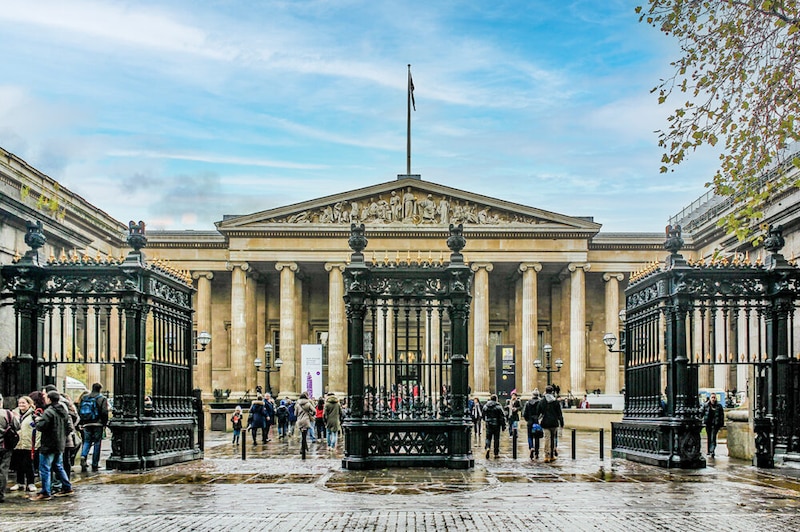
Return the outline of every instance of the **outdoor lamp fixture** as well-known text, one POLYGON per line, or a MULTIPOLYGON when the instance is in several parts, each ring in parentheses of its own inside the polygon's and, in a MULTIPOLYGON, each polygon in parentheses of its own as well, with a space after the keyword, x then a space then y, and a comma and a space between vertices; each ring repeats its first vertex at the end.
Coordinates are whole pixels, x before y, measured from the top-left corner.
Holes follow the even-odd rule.
MULTIPOLYGON (((200 347, 193 347, 193 352, 200 352, 205 351, 210 342, 212 338, 210 334, 206 331, 202 331, 197 335, 196 340, 200 347)), ((170 350, 174 350, 176 342, 176 338, 175 334, 170 332, 165 337, 166 343, 170 350)))
POLYGON ((556 373, 560 371, 563 365, 563 362, 560 358, 555 360, 555 370, 551 364, 552 348, 551 344, 546 344, 542 347, 545 354, 545 366, 543 369, 541 360, 537 359, 533 362, 538 372, 547 372, 547 384, 549 387, 552 383, 552 373, 556 373))
POLYGON ((625 346, 624 325, 626 318, 626 312, 623 308, 619 313, 619 322, 623 327, 620 333, 621 340, 620 341, 620 349, 616 350, 613 348, 617 341, 615 334, 610 332, 604 335, 603 340, 609 351, 613 353, 619 353, 624 352, 625 346))
POLYGON ((254 363, 257 372, 262 372, 266 374, 266 391, 272 395, 272 392, 270 380, 270 373, 279 372, 283 362, 280 358, 276 358, 274 362, 274 368, 273 370, 272 358, 273 346, 269 343, 264 345, 265 358, 264 365, 266 369, 261 370, 262 363, 261 358, 255 358, 254 363))

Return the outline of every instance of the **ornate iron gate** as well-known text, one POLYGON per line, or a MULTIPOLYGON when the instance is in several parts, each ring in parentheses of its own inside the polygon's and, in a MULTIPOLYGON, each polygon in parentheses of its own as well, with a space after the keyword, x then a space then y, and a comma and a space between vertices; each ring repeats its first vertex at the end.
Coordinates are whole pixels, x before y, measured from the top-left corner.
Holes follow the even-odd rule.
POLYGON ((475 466, 471 448, 471 422, 467 415, 468 373, 467 350, 468 319, 472 273, 460 252, 465 245, 462 226, 451 225, 447 244, 451 252, 449 263, 430 259, 412 258, 366 262, 362 253, 367 244, 363 225, 352 224, 349 244, 353 252, 344 273, 349 345, 348 378, 348 404, 351 412, 344 423, 345 441, 344 467, 350 469, 429 466, 463 469, 475 466))
POLYGON ((193 290, 189 276, 159 263, 146 263, 141 249, 146 243, 144 223, 130 223, 128 242, 133 249, 125 258, 80 256, 76 253, 43 260, 40 249, 46 243, 41 223, 28 222, 25 241, 31 249, 19 261, 2 267, 3 298, 13 301, 16 324, 16 351, 4 362, 3 383, 9 392, 20 394, 39 389, 52 382, 71 365, 101 368, 112 405, 112 454, 106 463, 108 468, 127 470, 146 468, 203 457, 196 435, 198 405, 192 390, 192 361, 193 349, 191 297, 193 290), (146 395, 152 399, 152 407, 144 405, 146 395))
POLYGON ((752 262, 748 256, 716 260, 709 263, 687 261, 678 253, 683 244, 680 227, 669 227, 665 247, 670 253, 663 268, 657 263, 633 276, 626 292, 625 354, 625 408, 623 421, 612 426, 613 455, 667 467, 697 468, 706 466, 700 448, 701 428, 698 382, 702 380, 728 383, 728 391, 737 388, 729 382, 733 376, 748 389, 756 448, 755 464, 761 467, 773 467, 775 454, 800 451, 792 447, 800 435, 797 360, 792 358, 798 351, 793 332, 800 271, 779 253, 784 244, 780 228, 770 228, 764 246, 768 253, 763 263, 760 258, 752 262))

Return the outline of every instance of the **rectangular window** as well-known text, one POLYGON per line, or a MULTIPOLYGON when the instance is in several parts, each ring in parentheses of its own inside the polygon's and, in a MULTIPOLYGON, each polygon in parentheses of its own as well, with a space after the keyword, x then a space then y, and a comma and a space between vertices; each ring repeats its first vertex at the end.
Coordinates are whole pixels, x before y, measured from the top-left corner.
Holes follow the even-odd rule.
POLYGON ((280 330, 273 330, 272 335, 272 343, 273 347, 274 359, 280 358, 280 330))

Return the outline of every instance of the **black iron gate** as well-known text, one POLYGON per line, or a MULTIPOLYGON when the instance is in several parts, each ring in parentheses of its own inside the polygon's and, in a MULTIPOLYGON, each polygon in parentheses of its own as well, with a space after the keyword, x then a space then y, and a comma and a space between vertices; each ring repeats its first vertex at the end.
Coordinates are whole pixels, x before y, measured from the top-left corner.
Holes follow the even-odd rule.
POLYGON ((763 246, 768 253, 764 260, 742 255, 710 261, 686 261, 678 252, 683 244, 679 227, 669 227, 665 247, 671 254, 663 266, 656 264, 634 275, 626 292, 625 355, 625 407, 623 421, 612 425, 613 455, 668 467, 696 468, 706 466, 701 447, 701 411, 698 399, 698 383, 719 383, 730 392, 743 382, 750 404, 750 416, 755 439, 755 464, 761 467, 772 467, 776 453, 798 452, 800 392, 797 373, 798 362, 793 354, 798 352, 794 329, 800 270, 778 253, 784 244, 780 228, 770 228, 763 246))
POLYGON ((352 224, 349 243, 354 252, 344 273, 349 345, 348 380, 348 402, 350 413, 343 426, 345 434, 345 455, 342 466, 349 469, 428 466, 464 469, 475 466, 471 448, 471 421, 467 415, 468 373, 467 350, 468 319, 472 273, 460 252, 465 244, 462 226, 451 226, 447 244, 451 251, 449 262, 412 258, 366 262, 362 253, 367 244, 363 225, 352 224))
POLYGON ((157 466, 203 457, 196 436, 198 405, 193 395, 192 378, 193 339, 192 335, 191 280, 186 273, 174 270, 159 262, 147 263, 141 249, 146 243, 144 223, 130 223, 128 242, 133 249, 126 257, 63 255, 44 260, 39 249, 46 243, 41 223, 28 222, 25 241, 31 249, 19 260, 2 268, 3 298, 14 303, 16 343, 15 353, 3 362, 2 381, 6 393, 23 394, 63 380, 71 368, 87 372, 87 379, 102 381, 111 403, 112 454, 106 463, 108 468, 128 470, 157 466))

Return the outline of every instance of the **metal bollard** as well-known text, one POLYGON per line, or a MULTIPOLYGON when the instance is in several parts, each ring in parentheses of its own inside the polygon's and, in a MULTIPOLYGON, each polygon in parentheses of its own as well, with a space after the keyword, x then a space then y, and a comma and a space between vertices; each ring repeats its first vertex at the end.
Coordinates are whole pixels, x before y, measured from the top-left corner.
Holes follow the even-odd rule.
POLYGON ((599 446, 600 452, 600 459, 603 460, 604 458, 604 430, 605 429, 601 428, 599 433, 600 435, 600 439, 599 443, 600 447, 599 446))
POLYGON ((247 430, 243 430, 241 434, 241 458, 244 462, 246 459, 246 446, 247 430))
POLYGON ((571 433, 572 453, 572 459, 575 460, 576 458, 576 429, 571 429, 571 433))
POLYGON ((518 434, 518 430, 515 428, 512 433, 512 458, 516 460, 517 458, 517 452, 518 434))

